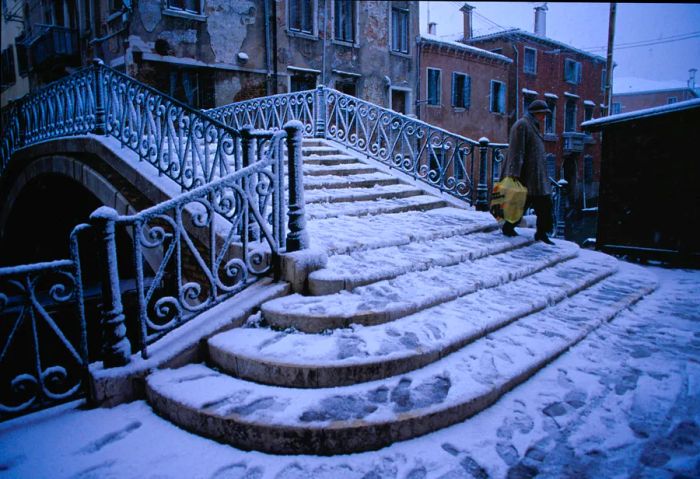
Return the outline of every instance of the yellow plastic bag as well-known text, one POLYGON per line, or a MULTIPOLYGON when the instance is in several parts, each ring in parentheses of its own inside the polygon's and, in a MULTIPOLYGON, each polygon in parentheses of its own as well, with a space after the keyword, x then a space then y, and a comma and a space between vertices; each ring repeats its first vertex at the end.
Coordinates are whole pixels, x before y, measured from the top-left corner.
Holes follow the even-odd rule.
POLYGON ((492 191, 490 207, 491 214, 499 221, 505 220, 511 223, 518 223, 522 218, 527 197, 527 188, 520 183, 519 181, 512 177, 505 177, 502 181, 495 183, 492 191))

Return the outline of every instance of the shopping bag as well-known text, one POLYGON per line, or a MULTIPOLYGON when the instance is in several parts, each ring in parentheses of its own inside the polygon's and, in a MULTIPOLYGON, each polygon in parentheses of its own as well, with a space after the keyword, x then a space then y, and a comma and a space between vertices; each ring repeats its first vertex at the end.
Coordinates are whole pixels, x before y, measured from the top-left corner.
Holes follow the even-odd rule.
POLYGON ((495 183, 492 191, 490 207, 491 214, 499 221, 505 220, 511 223, 518 223, 522 218, 527 197, 527 188, 520 183, 519 181, 512 177, 505 177, 502 181, 495 183))

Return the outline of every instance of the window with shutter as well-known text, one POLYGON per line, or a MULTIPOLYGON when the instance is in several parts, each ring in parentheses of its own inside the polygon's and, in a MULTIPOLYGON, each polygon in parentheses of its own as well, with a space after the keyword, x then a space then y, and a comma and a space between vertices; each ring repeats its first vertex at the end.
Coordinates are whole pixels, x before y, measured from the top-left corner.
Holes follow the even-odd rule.
POLYGON ((556 169, 556 158, 554 154, 550 153, 546 155, 546 161, 547 173, 549 177, 555 180, 557 180, 556 169))
POLYGON ((555 134, 556 122, 556 100, 552 99, 547 99, 547 105, 551 112, 546 114, 545 119, 545 134, 555 134))
POLYGON ((490 87, 490 111, 496 113, 505 113, 505 84, 502 82, 494 80, 491 80, 490 87))
POLYGON ((409 17, 408 10, 397 8, 392 8, 392 42, 391 47, 392 51, 403 53, 408 53, 408 21, 409 17))
POLYGON ((564 131, 569 132, 576 131, 576 117, 577 107, 575 99, 567 99, 565 107, 565 126, 564 131))
POLYGON ((441 79, 440 78, 441 71, 437 69, 429 68, 427 70, 428 74, 427 76, 428 82, 427 101, 429 105, 440 105, 440 96, 441 98, 440 83, 441 79))
POLYGON ((468 75, 461 73, 454 72, 452 78, 452 106, 458 108, 470 108, 470 101, 471 79, 468 75))
POLYGON ((535 74, 537 67, 536 63, 537 51, 536 49, 525 47, 524 50, 524 54, 523 71, 526 73, 535 74))
POLYGON ((564 76, 566 81, 573 84, 580 84, 582 76, 582 67, 581 63, 570 59, 565 59, 564 76))

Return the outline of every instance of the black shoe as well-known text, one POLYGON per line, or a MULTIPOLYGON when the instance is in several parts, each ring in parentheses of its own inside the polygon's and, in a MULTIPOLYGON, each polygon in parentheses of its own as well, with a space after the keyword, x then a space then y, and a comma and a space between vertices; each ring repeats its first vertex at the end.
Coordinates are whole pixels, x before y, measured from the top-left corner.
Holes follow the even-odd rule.
POLYGON ((518 234, 515 230, 515 226, 511 223, 506 221, 503 225, 502 227, 502 231, 505 236, 509 237, 513 237, 518 236, 518 234))
POLYGON ((534 239, 537 241, 541 241, 545 243, 550 245, 554 245, 555 243, 550 240, 548 236, 544 233, 536 233, 534 239))

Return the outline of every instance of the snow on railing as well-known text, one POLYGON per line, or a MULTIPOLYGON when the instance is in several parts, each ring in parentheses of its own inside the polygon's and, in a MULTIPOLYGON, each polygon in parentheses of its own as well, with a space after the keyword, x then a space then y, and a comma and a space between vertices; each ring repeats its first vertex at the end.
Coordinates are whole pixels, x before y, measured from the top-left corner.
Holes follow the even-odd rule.
POLYGON ((498 181, 502 162, 508 145, 489 142, 486 138, 475 141, 447 131, 403 114, 387 109, 335 90, 320 86, 316 89, 277 95, 240 102, 205 111, 212 117, 234 127, 249 123, 257 128, 279 129, 285 120, 294 119, 304 123, 304 136, 330 139, 427 184, 484 210, 488 209, 489 196, 494 181, 498 181))

